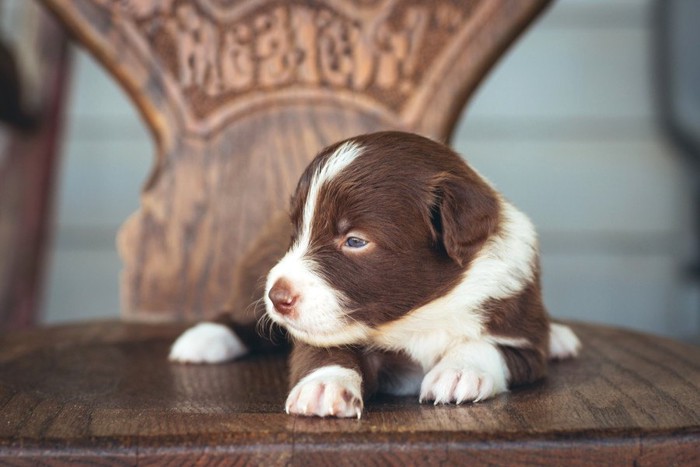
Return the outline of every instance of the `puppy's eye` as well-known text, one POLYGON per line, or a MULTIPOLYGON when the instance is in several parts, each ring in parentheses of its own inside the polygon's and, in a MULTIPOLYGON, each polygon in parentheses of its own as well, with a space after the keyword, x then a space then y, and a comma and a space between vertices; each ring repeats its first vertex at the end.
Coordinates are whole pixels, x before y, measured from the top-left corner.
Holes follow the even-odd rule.
POLYGON ((366 240, 356 237, 348 237, 343 245, 350 248, 357 249, 365 247, 368 243, 366 240))

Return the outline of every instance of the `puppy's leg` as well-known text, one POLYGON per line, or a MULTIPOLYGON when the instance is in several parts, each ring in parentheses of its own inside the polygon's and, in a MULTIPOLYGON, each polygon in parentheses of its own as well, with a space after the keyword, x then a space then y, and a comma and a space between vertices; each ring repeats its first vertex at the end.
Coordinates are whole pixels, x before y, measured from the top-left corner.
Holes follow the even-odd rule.
POLYGON ((213 321, 200 323, 188 329, 178 337, 171 347, 168 357, 170 361, 182 363, 207 364, 221 363, 239 358, 249 353, 277 351, 285 349, 289 345, 284 331, 277 325, 273 323, 266 329, 263 336, 255 318, 242 323, 235 321, 235 317, 229 313, 223 313, 213 321))
POLYGON ((172 346, 168 357, 172 362, 189 363, 220 363, 238 358, 248 353, 248 349, 240 338, 232 331, 230 327, 223 324, 212 322, 202 322, 190 328, 177 338, 172 346))
POLYGON ((477 402, 491 397, 507 390, 508 376, 508 369, 506 361, 496 345, 482 341, 472 341, 453 346, 425 376, 421 385, 420 401, 433 401, 436 405, 440 403, 454 403, 458 404, 468 401, 477 402))
POLYGON ((258 321, 264 312, 264 307, 258 302, 236 298, 226 307, 232 311, 222 312, 215 320, 200 323, 186 330, 172 345, 169 356, 170 361, 184 363, 220 363, 238 358, 250 352, 255 352, 273 349, 277 343, 286 341, 279 326, 273 324, 265 330, 267 339, 264 338, 257 326, 258 321))
POLYGON ((521 348, 516 347, 499 345, 498 348, 502 355, 506 363, 508 372, 507 382, 509 387, 532 383, 545 377, 547 373, 547 354, 544 349, 531 347, 521 348))
POLYGON ((570 327, 556 323, 551 323, 550 326, 549 353, 550 359, 557 360, 569 358, 577 356, 581 347, 581 343, 570 327))
POLYGON ((286 212, 274 216, 244 257, 234 275, 231 298, 225 307, 226 311, 211 322, 199 323, 182 334, 171 347, 169 357, 171 361, 185 363, 218 363, 238 358, 249 352, 265 351, 279 348, 281 344, 286 344, 286 339, 280 328, 276 325, 257 327, 259 321, 264 315, 264 305, 262 301, 265 275, 284 254, 291 234, 291 226, 286 212))
POLYGON ((360 418, 363 408, 363 396, 369 396, 376 388, 376 368, 364 359, 359 350, 350 348, 319 348, 300 343, 295 343, 290 362, 290 379, 293 386, 288 396, 285 406, 287 413, 310 416, 354 417, 360 418))

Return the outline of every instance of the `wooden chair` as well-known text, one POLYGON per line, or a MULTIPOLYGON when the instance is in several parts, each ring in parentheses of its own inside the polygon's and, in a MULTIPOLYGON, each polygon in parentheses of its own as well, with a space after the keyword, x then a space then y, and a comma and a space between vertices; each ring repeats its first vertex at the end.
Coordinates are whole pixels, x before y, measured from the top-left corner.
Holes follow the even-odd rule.
MULTIPOLYGON (((22 5, 24 16, 23 28, 17 28, 14 47, 0 38, 0 331, 8 331, 28 327, 34 324, 40 296, 46 252, 52 217, 52 199, 62 121, 64 97, 68 71, 67 37, 63 30, 33 3, 22 5), (22 56, 35 67, 19 67, 22 56)), ((7 5, 0 4, 0 15, 7 14, 7 5)))
POLYGON ((170 365, 166 360, 168 346, 189 321, 208 317, 239 291, 238 272, 270 218, 284 211, 297 176, 319 147, 360 132, 397 128, 447 140, 467 98, 506 47, 546 5, 546 0, 449 0, 429 2, 382 0, 269 2, 206 0, 41 0, 79 41, 84 44, 126 88, 158 142, 156 160, 142 196, 141 208, 124 225, 117 241, 124 265, 122 280, 125 322, 95 322, 26 331, 0 336, 0 460, 14 464, 61 463, 318 465, 342 462, 352 465, 474 463, 541 464, 696 464, 700 462, 700 349, 659 338, 600 326, 574 325, 586 348, 578 360, 554 364, 549 379, 484 403, 454 406, 419 405, 414 398, 381 397, 370 402, 362 420, 336 420, 290 417, 281 410, 288 386, 283 355, 252 356, 229 364, 209 366, 170 365))

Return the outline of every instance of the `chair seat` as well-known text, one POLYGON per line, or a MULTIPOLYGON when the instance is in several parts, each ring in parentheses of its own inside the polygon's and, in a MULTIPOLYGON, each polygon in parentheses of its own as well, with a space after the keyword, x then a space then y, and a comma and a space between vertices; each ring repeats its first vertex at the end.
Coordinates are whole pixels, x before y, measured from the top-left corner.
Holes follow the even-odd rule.
POLYGON ((34 463, 39 461, 143 464, 169 462, 186 464, 233 463, 264 465, 337 463, 338 459, 355 464, 376 463, 417 464, 464 463, 553 464, 574 463, 699 465, 700 457, 700 348, 661 338, 594 325, 573 325, 586 347, 579 359, 552 364, 549 379, 481 403, 456 406, 419 405, 416 397, 379 397, 369 402, 361 420, 337 420, 288 416, 282 409, 288 385, 284 355, 253 356, 227 364, 204 366, 169 364, 166 359, 169 345, 184 326, 171 324, 146 325, 108 321, 38 329, 0 336, 0 462, 34 463))

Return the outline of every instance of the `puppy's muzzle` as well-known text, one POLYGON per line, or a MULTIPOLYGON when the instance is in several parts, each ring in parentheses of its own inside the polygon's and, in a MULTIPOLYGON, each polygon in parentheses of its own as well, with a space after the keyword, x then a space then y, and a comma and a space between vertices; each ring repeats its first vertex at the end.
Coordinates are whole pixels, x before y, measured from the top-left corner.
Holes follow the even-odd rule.
POLYGON ((299 294, 294 290, 289 282, 283 278, 279 278, 274 284, 270 290, 268 296, 276 311, 282 315, 290 315, 293 313, 299 298, 299 294))

